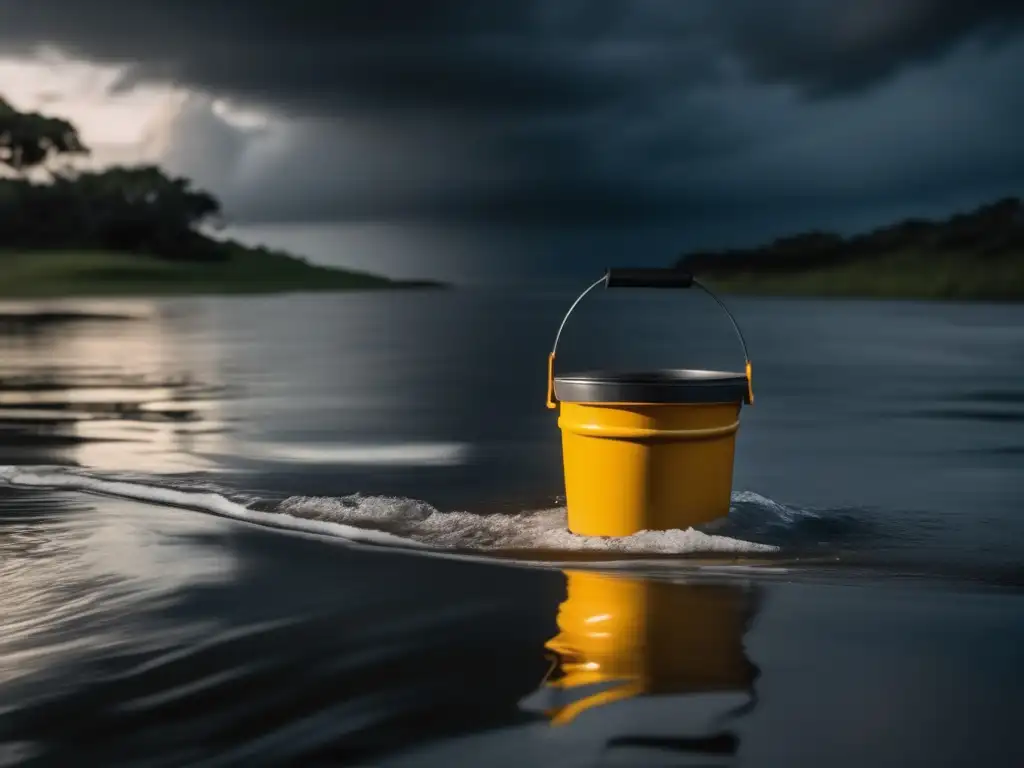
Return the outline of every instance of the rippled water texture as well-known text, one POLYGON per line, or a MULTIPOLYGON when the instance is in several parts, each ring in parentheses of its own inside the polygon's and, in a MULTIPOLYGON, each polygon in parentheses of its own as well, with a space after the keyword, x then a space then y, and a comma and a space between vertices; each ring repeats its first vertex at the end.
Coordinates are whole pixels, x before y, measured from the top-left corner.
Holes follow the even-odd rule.
MULTIPOLYGON (((545 354, 571 295, 447 291, 424 293, 0 304, 0 765, 720 765, 1023 765, 1020 679, 1024 669, 1024 309, 1012 306, 731 299, 754 357, 756 405, 743 411, 730 515, 698 530, 646 532, 618 540, 576 536, 566 531, 558 427, 543 402, 545 354)), ((601 293, 575 315, 560 345, 560 367, 686 366, 735 369, 743 362, 727 323, 704 296, 601 293)))

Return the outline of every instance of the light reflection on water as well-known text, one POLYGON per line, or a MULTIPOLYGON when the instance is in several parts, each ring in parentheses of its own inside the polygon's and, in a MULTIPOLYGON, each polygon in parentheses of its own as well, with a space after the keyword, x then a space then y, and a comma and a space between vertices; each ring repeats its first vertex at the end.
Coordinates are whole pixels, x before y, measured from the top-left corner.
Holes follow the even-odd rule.
POLYGON ((44 495, 6 491, 2 499, 4 515, 0 516, 0 661, 0 685, 10 685, 20 678, 47 673, 47 669, 99 656, 173 643, 197 631, 197 626, 162 627, 155 631, 139 619, 171 599, 183 587, 230 581, 237 576, 237 566, 229 551, 204 546, 202 535, 224 530, 224 521, 200 516, 183 516, 154 508, 140 518, 138 507, 124 500, 107 499, 98 507, 73 494, 51 493, 44 495))
POLYGON ((0 453, 18 450, 18 462, 25 462, 36 451, 53 463, 67 463, 114 471, 166 472, 205 468, 203 453, 223 450, 222 437, 228 427, 221 412, 221 403, 230 395, 216 368, 216 339, 197 345, 189 332, 189 322, 153 302, 92 302, 4 304, 0 321, 0 453))

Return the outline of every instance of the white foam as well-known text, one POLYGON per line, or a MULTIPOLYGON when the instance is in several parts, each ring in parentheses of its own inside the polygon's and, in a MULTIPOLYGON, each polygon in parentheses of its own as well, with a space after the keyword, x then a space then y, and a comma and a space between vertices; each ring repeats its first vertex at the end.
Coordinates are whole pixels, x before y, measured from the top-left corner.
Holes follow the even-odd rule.
POLYGON ((466 512, 442 512, 425 503, 407 499, 353 496, 344 498, 310 497, 292 497, 282 503, 278 509, 298 519, 334 522, 350 526, 380 530, 436 548, 487 551, 513 550, 598 551, 629 553, 685 554, 697 552, 717 553, 776 552, 776 547, 710 534, 695 530, 644 531, 625 537, 596 537, 575 535, 568 531, 566 509, 561 508, 505 514, 478 514, 466 512))
POLYGON ((442 512, 422 501, 401 498, 352 496, 342 498, 320 497, 292 497, 281 503, 275 512, 258 511, 213 492, 200 492, 105 479, 68 469, 0 466, 0 480, 12 485, 67 489, 125 497, 152 503, 184 507, 250 523, 296 532, 330 536, 349 542, 436 552, 465 552, 494 553, 502 550, 587 551, 632 554, 756 553, 777 552, 777 547, 693 530, 645 531, 621 538, 588 537, 572 534, 566 528, 566 509, 560 508, 511 514, 477 514, 466 512, 442 512))
POLYGON ((216 493, 186 491, 137 483, 107 480, 59 468, 38 471, 11 466, 0 466, 0 480, 16 486, 66 489, 111 495, 164 505, 178 506, 257 524, 288 528, 294 531, 341 537, 352 541, 406 547, 419 547, 423 545, 382 532, 356 528, 338 523, 296 518, 289 519, 278 513, 253 510, 216 493))

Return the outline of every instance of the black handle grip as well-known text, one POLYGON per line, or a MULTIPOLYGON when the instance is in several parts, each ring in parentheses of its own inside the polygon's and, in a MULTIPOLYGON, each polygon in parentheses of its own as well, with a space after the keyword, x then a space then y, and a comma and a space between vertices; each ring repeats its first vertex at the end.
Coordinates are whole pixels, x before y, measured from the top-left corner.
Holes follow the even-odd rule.
POLYGON ((690 288, 693 284, 693 277, 691 273, 671 268, 609 268, 606 273, 605 288, 690 288))

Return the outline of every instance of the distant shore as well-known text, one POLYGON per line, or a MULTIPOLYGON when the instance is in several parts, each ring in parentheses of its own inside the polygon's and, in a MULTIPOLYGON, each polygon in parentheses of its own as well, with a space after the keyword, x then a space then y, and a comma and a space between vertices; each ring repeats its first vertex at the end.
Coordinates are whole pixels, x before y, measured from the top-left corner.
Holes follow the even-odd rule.
POLYGON ((696 274, 714 290, 740 295, 842 298, 1016 302, 1024 301, 1024 259, 979 265, 977 257, 966 254, 881 254, 875 259, 790 272, 756 271, 735 273, 700 270, 696 274))
POLYGON ((723 292, 765 295, 980 301, 1024 301, 1024 205, 1017 198, 1008 198, 940 221, 908 220, 850 237, 816 231, 785 237, 756 248, 689 253, 676 262, 678 267, 686 270, 723 292))
POLYGON ((441 283, 430 281, 401 281, 363 272, 313 265, 298 257, 264 248, 252 248, 233 242, 224 242, 223 258, 215 261, 171 261, 147 255, 109 251, 69 250, 41 251, 0 251, 0 299, 80 297, 120 297, 207 294, 260 294, 290 292, 377 290, 445 287, 441 283))

